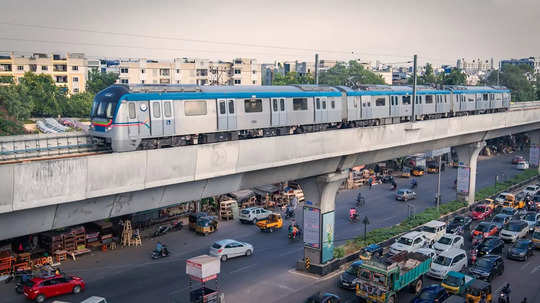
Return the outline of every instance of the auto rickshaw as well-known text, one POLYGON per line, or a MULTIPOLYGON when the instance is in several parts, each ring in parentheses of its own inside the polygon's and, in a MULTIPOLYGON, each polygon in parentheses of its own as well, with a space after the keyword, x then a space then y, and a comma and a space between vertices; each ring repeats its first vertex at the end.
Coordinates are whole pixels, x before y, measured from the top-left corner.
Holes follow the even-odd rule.
POLYGON ((214 216, 204 216, 206 217, 202 217, 198 218, 196 227, 195 232, 204 236, 205 236, 216 231, 217 229, 218 222, 214 216))
POLYGON ((383 250, 384 249, 380 246, 376 244, 372 244, 362 249, 359 256, 361 260, 370 260, 374 254, 375 255, 382 256, 383 250))
POLYGON ((420 166, 415 166, 412 171, 412 175, 417 176, 423 176, 425 171, 424 167, 420 166))
POLYGON ((492 302, 492 298, 491 285, 483 280, 475 279, 469 286, 465 292, 467 301, 469 303, 477 303, 481 301, 482 296, 485 296, 487 302, 492 302))
POLYGON ((407 167, 404 167, 402 171, 401 176, 403 178, 409 178, 411 175, 411 169, 407 167))
POLYGON ((194 231, 195 231, 197 226, 197 222, 200 217, 204 217, 208 216, 208 214, 204 212, 197 212, 195 213, 191 213, 189 216, 189 230, 194 231))
POLYGON ((276 213, 271 213, 266 219, 260 220, 256 222, 257 228, 258 226, 261 231, 265 231, 272 232, 275 230, 281 229, 283 225, 283 221, 281 215, 276 213))
POLYGON ((429 162, 427 166, 427 173, 431 174, 435 174, 438 173, 439 169, 438 163, 433 162, 429 162))

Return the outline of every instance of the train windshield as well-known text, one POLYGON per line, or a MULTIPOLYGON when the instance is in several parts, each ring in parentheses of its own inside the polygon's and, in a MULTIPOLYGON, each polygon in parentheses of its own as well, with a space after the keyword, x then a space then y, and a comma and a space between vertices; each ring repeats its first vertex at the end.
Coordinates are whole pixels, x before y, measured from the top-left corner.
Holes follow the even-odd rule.
POLYGON ((99 95, 95 97, 92 113, 92 117, 95 118, 99 118, 112 119, 114 115, 116 108, 117 104, 117 100, 111 100, 112 98, 104 96, 99 96, 99 95))

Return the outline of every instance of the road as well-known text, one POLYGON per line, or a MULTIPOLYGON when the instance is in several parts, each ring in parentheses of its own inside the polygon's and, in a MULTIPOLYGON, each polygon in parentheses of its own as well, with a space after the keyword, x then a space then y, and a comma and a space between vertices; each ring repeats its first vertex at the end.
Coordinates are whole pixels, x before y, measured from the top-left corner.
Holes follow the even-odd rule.
MULTIPOLYGON (((303 249, 301 242, 289 243, 285 229, 271 234, 262 233, 254 226, 241 224, 235 221, 221 222, 219 231, 204 238, 186 230, 165 235, 159 239, 168 245, 172 255, 167 258, 155 261, 150 259, 151 252, 155 246, 156 240, 145 239, 142 248, 131 247, 107 252, 96 252, 80 258, 75 262, 67 262, 61 266, 66 272, 79 275, 87 281, 88 288, 83 294, 61 297, 62 301, 78 302, 92 295, 104 296, 111 302, 147 302, 158 299, 165 302, 187 302, 189 297, 188 279, 185 274, 185 260, 191 257, 207 253, 209 246, 216 240, 231 238, 254 244, 255 250, 251 257, 232 259, 222 264, 220 278, 218 282, 219 289, 225 292, 226 302, 300 302, 316 291, 334 290, 351 298, 351 294, 335 288, 335 277, 318 278, 298 273, 293 270, 296 260, 302 257, 303 249)), ((367 230, 396 224, 407 216, 407 207, 401 202, 395 201, 389 185, 378 185, 369 190, 363 187, 361 190, 368 204, 359 211, 361 216, 367 215, 371 223, 367 230)), ((360 224, 352 224, 347 221, 348 210, 354 203, 358 190, 341 192, 337 197, 336 206, 336 241, 338 245, 362 233, 364 227, 360 224)), ((495 176, 504 173, 508 178, 519 172, 510 165, 512 154, 479 161, 477 176, 477 190, 493 184, 495 176)), ((437 181, 436 175, 429 175, 417 178, 419 185, 417 190, 418 198, 412 202, 417 212, 433 205, 437 181)), ((443 202, 455 199, 455 191, 452 187, 456 176, 457 169, 448 168, 441 175, 441 191, 443 202)), ((14 293, 12 283, 0 287, 0 302, 25 302, 24 297, 14 293)), ((534 257, 524 265, 523 272, 530 271, 531 277, 540 278, 539 257, 534 257)), ((506 275, 513 280, 523 281, 523 286, 534 283, 534 279, 524 279, 520 270, 513 275, 513 267, 508 266, 506 275)), ((409 180, 397 180, 399 187, 408 186, 409 180)), ((297 220, 301 222, 301 212, 297 210, 297 220)), ((209 282, 209 287, 215 287, 214 282, 209 282)))

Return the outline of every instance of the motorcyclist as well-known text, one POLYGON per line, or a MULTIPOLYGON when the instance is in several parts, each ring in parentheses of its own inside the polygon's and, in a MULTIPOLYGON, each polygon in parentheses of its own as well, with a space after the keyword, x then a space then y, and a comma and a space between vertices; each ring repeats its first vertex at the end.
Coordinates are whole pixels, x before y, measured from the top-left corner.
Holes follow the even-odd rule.
POLYGON ((395 190, 397 187, 397 182, 396 184, 395 180, 392 179, 391 183, 392 185, 392 190, 395 190))
POLYGON ((159 240, 156 245, 155 251, 160 254, 163 252, 163 246, 161 242, 159 240))
POLYGON ((509 283, 508 282, 505 286, 504 288, 503 286, 502 293, 503 293, 507 295, 510 295, 511 292, 511 288, 509 283))
POLYGON ((288 229, 289 234, 289 238, 294 239, 295 239, 297 235, 299 230, 297 224, 295 223, 293 223, 289 225, 288 229))
POLYGON ((293 217, 294 215, 294 210, 289 204, 286 208, 285 215, 286 213, 286 217, 293 217))
POLYGON ((357 212, 356 208, 352 207, 351 207, 349 211, 349 215, 351 220, 352 220, 356 219, 358 215, 357 212))
POLYGON ((413 189, 414 188, 417 187, 417 182, 415 178, 414 177, 411 181, 411 185, 413 189))

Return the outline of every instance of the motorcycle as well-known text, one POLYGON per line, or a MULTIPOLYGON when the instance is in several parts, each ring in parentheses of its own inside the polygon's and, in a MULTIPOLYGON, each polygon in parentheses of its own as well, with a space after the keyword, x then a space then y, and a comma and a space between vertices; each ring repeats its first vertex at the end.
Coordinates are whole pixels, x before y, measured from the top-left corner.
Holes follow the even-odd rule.
POLYGON ((285 219, 293 218, 295 217, 295 213, 293 209, 289 208, 287 208, 285 212, 285 219))
POLYGON ((484 238, 482 234, 478 234, 473 237, 471 243, 472 241, 472 247, 475 248, 479 245, 480 245, 484 238))
POLYGON ((501 291, 500 295, 499 296, 498 303, 507 303, 511 302, 509 300, 509 295, 501 291))
POLYGON ((161 236, 173 230, 180 230, 184 227, 183 226, 181 221, 177 221, 170 224, 164 225, 159 226, 157 230, 153 233, 153 237, 156 237, 161 236))
POLYGON ((477 259, 477 255, 478 251, 476 248, 472 248, 470 252, 470 260, 469 258, 470 265, 474 265, 477 259))
POLYGON ((162 251, 160 252, 156 250, 155 249, 152 253, 152 259, 158 259, 169 256, 169 252, 166 246, 164 245, 163 244, 162 251))
POLYGON ((351 216, 350 214, 349 217, 349 221, 352 223, 357 223, 358 221, 358 215, 357 213, 351 216))
POLYGON ((302 231, 300 227, 296 226, 297 230, 296 235, 295 235, 290 231, 288 232, 288 236, 289 240, 293 240, 300 239, 301 234, 302 236, 302 231))

